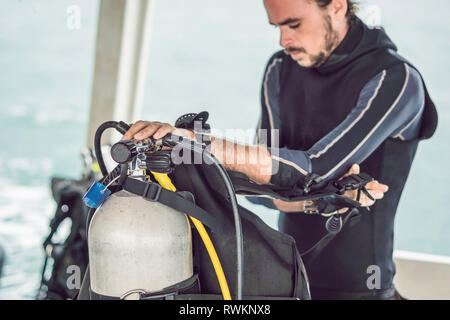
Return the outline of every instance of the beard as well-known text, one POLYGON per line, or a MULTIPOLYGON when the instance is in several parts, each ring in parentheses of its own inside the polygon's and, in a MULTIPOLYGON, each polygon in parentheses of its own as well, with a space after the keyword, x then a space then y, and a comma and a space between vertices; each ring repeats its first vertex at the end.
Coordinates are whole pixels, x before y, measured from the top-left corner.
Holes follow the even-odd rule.
POLYGON ((316 68, 322 66, 327 60, 338 44, 338 34, 333 28, 331 18, 328 14, 324 18, 324 24, 326 33, 324 37, 324 43, 319 53, 315 54, 310 54, 303 48, 290 47, 285 49, 284 51, 286 54, 295 53, 302 53, 306 54, 309 59, 310 63, 307 65, 305 65, 305 59, 297 59, 296 61, 299 65, 303 67, 307 67, 316 68))

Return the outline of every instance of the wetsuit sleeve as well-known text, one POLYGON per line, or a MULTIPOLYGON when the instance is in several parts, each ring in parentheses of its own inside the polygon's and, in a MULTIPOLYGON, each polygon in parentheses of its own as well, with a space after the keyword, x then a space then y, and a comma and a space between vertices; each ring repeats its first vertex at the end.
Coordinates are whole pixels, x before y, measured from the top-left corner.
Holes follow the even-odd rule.
POLYGON ((360 93, 358 101, 346 119, 309 149, 304 151, 269 147, 273 165, 271 184, 286 186, 302 185, 307 174, 312 173, 318 174, 322 181, 321 185, 331 180, 339 178, 355 163, 361 163, 389 137, 405 140, 415 139, 419 135, 420 124, 425 102, 425 94, 422 80, 418 72, 405 63, 383 71, 366 84, 360 93))
MULTIPOLYGON (((255 144, 263 145, 269 147, 279 148, 282 145, 280 141, 279 131, 280 127, 280 121, 278 104, 278 100, 280 88, 280 78, 281 68, 283 60, 280 53, 275 53, 269 60, 266 66, 261 87, 261 113, 256 132, 255 139, 255 144)), ((276 209, 271 199, 266 197, 258 197, 250 196, 246 199, 255 204, 259 204, 272 209, 276 209)))
POLYGON ((271 147, 278 148, 282 145, 280 139, 279 132, 280 126, 279 105, 280 81, 280 76, 283 59, 279 57, 279 53, 273 56, 269 61, 266 67, 261 88, 261 113, 256 134, 256 144, 264 145, 271 147))

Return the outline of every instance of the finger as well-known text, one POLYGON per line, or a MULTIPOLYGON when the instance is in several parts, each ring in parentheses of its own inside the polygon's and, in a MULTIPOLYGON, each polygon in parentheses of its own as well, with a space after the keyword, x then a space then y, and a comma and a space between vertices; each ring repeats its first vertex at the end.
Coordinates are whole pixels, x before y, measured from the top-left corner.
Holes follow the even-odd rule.
POLYGON ((173 132, 174 128, 169 124, 165 123, 161 125, 153 135, 153 138, 158 139, 162 138, 163 137, 169 133, 173 132))
MULTIPOLYGON (((368 192, 372 197, 372 198, 377 199, 382 199, 384 196, 384 192, 377 190, 367 190, 368 192)), ((368 196, 366 195, 365 195, 366 197, 368 196)))
POLYGON ((140 120, 133 124, 130 128, 124 135, 122 139, 125 140, 129 140, 133 139, 134 135, 150 123, 151 122, 146 121, 142 121, 140 120))
POLYGON ((357 192, 356 190, 348 190, 350 191, 346 191, 343 196, 348 198, 352 200, 356 200, 357 192))
POLYGON ((360 169, 358 164, 353 164, 349 170, 343 177, 344 177, 354 174, 358 174, 360 173, 360 169))
POLYGON ((366 195, 364 193, 361 197, 360 202, 361 203, 363 207, 371 206, 375 203, 374 199, 375 200, 379 200, 383 198, 384 197, 384 193, 379 191, 369 191, 368 189, 369 194, 372 196, 373 200, 371 199, 366 195))
POLYGON ((371 189, 379 191, 386 192, 390 189, 389 188, 387 185, 380 183, 377 181, 372 181, 366 185, 367 190, 368 189, 371 189))
POLYGON ((373 198, 378 200, 383 198, 384 196, 384 192, 378 191, 373 191, 369 192, 373 198))
POLYGON ((359 201, 360 202, 362 207, 366 207, 371 206, 375 203, 375 200, 377 200, 375 196, 371 194, 371 195, 374 200, 373 200, 369 198, 365 195, 361 195, 361 197, 359 201))
POLYGON ((361 207, 368 207, 372 206, 375 202, 375 201, 368 199, 366 200, 361 202, 361 207))
POLYGON ((191 140, 195 140, 195 136, 193 132, 193 131, 186 129, 176 128, 172 128, 175 129, 171 132, 174 134, 181 137, 185 137, 191 139, 191 140))
POLYGON ((159 122, 152 122, 143 128, 137 133, 134 136, 135 139, 142 140, 149 137, 152 137, 155 132, 160 128, 162 124, 159 122))
POLYGON ((360 168, 358 164, 353 164, 350 170, 350 173, 353 174, 359 174, 360 172, 360 168))

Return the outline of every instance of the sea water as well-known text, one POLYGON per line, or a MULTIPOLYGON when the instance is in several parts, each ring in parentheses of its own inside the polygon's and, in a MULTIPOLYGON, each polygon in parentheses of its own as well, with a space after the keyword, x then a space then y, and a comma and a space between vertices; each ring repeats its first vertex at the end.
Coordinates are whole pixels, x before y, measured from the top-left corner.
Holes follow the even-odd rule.
MULTIPOLYGON (((56 208, 49 187, 50 176, 79 178, 81 174, 81 152, 85 144, 94 62, 98 1, 84 0, 9 0, 0 3, 0 243, 6 249, 7 259, 0 285, 0 299, 33 299, 39 284, 43 258, 42 242, 49 230, 48 224, 56 208), (74 26, 69 19, 74 7, 80 12, 79 26, 74 26)), ((182 113, 209 110, 212 127, 220 130, 237 129, 254 130, 259 116, 260 87, 266 61, 278 49, 278 30, 270 26, 261 1, 157 0, 155 7, 142 119, 172 122, 182 113)), ((398 210, 395 231, 395 248, 450 256, 450 217, 447 207, 450 174, 448 169, 450 152, 448 148, 450 113, 449 73, 450 30, 446 17, 450 4, 447 0, 427 2, 416 0, 378 1, 362 1, 361 16, 374 23, 381 22, 398 46, 400 52, 420 69, 439 111, 440 125, 433 139, 421 143, 398 210)), ((261 215, 268 224, 277 228, 277 212, 252 205, 240 198, 240 202, 261 215)))

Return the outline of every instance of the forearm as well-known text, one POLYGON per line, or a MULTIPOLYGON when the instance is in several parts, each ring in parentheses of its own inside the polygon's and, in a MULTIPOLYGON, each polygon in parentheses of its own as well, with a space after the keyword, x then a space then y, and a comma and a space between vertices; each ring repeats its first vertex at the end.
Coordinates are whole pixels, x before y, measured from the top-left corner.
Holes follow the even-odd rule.
POLYGON ((252 180, 261 184, 269 184, 272 173, 272 160, 269 152, 266 147, 259 145, 250 146, 236 143, 218 138, 212 137, 211 140, 211 152, 221 163, 226 169, 228 169, 241 172, 245 174, 252 180))

